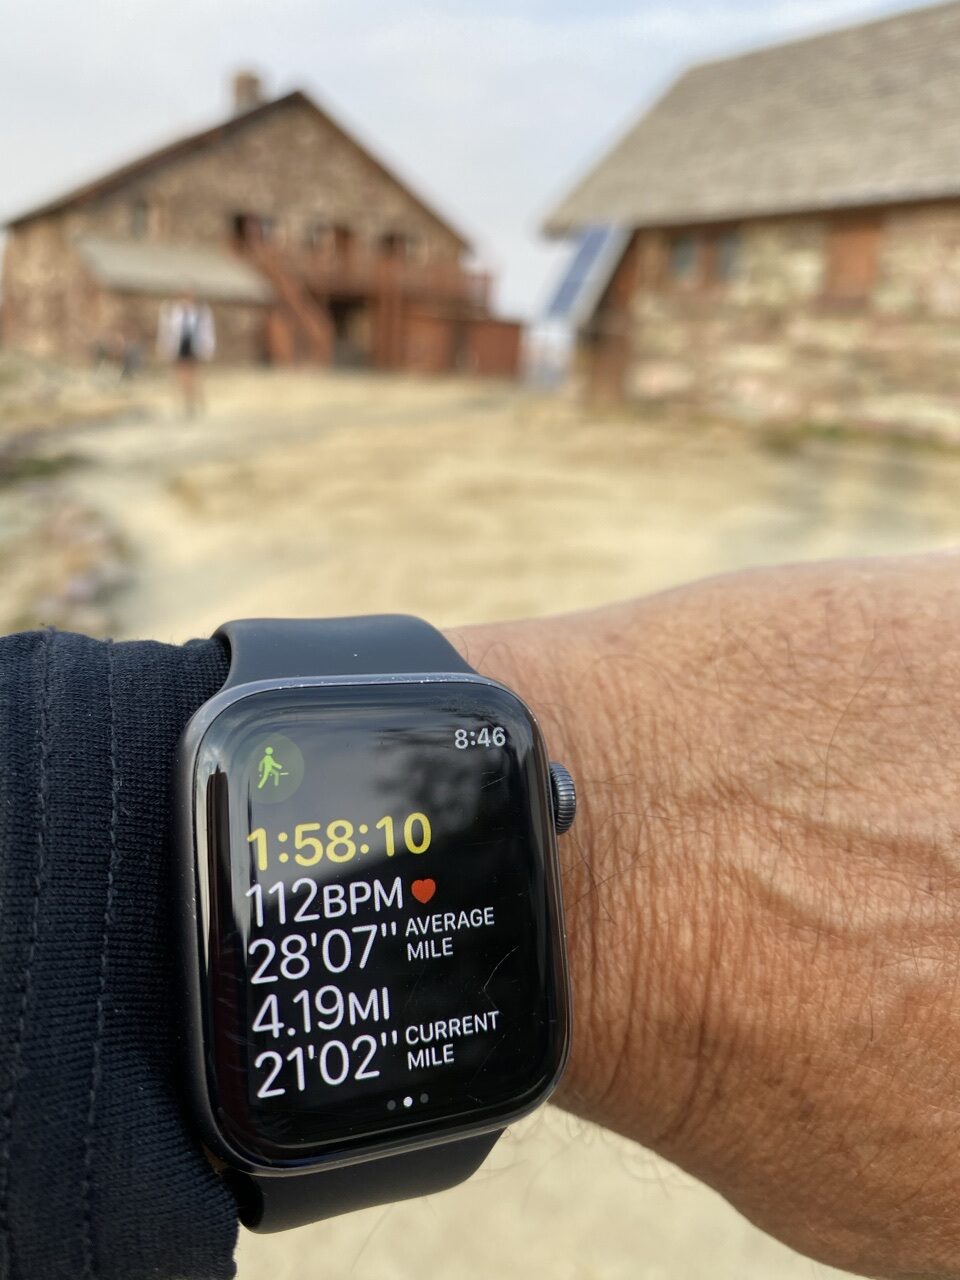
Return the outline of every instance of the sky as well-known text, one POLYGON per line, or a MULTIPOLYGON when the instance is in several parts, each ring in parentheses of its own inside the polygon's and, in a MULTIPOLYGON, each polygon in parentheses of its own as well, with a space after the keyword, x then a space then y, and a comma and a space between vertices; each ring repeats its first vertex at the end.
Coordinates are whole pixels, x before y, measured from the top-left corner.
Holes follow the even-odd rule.
POLYGON ((229 111, 229 79, 239 67, 259 70, 271 95, 302 87, 468 235, 482 263, 499 276, 498 302, 505 313, 532 320, 541 312, 570 248, 544 241, 537 228, 550 207, 688 64, 921 5, 883 0, 463 0, 34 0, 6 12, 0 46, 0 218, 8 217, 179 134, 214 122, 229 111))

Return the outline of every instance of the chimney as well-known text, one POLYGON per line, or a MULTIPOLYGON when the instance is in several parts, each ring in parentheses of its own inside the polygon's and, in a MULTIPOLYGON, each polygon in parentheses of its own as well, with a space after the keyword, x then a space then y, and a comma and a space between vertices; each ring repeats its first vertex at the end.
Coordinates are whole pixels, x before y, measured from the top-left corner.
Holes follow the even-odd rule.
POLYGON ((264 100, 262 83, 259 75, 255 72, 248 70, 241 70, 234 75, 232 81, 234 111, 237 115, 247 112, 260 105, 264 100))

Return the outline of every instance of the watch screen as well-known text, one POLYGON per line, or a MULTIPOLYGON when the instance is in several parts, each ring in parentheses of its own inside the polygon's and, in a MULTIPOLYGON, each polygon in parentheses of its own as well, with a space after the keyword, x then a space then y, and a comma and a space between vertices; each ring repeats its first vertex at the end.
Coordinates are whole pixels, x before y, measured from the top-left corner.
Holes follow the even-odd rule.
POLYGON ((551 1088, 566 1052, 566 1001, 547 766, 538 733, 521 702, 505 690, 479 683, 444 683, 320 686, 255 693, 228 706, 205 732, 196 760, 195 797, 201 932, 206 988, 203 1001, 204 1047, 211 1102, 218 1128, 235 1148, 264 1164, 291 1161, 395 1138, 399 1141, 491 1123, 535 1104, 551 1088))

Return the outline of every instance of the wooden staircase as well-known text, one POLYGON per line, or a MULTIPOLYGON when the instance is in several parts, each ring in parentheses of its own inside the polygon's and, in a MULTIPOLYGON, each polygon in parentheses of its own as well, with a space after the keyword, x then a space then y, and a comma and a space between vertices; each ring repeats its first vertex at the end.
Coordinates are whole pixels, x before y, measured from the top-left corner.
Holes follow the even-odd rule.
POLYGON ((270 325, 272 356, 286 363, 300 355, 319 364, 328 365, 332 362, 334 337, 332 323, 327 313, 313 298, 303 283, 284 264, 280 257, 262 242, 249 241, 242 247, 243 256, 272 284, 281 310, 270 325))

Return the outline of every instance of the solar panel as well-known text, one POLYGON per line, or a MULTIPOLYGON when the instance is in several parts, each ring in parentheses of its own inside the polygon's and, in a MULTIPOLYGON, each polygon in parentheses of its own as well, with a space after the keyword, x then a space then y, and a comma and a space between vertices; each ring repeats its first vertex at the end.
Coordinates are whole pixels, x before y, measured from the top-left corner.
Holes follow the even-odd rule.
POLYGON ((564 322, 576 326, 583 324, 590 317, 621 259, 629 237, 629 231, 620 227, 595 225, 587 228, 580 237, 568 266, 546 310, 545 319, 564 322))

